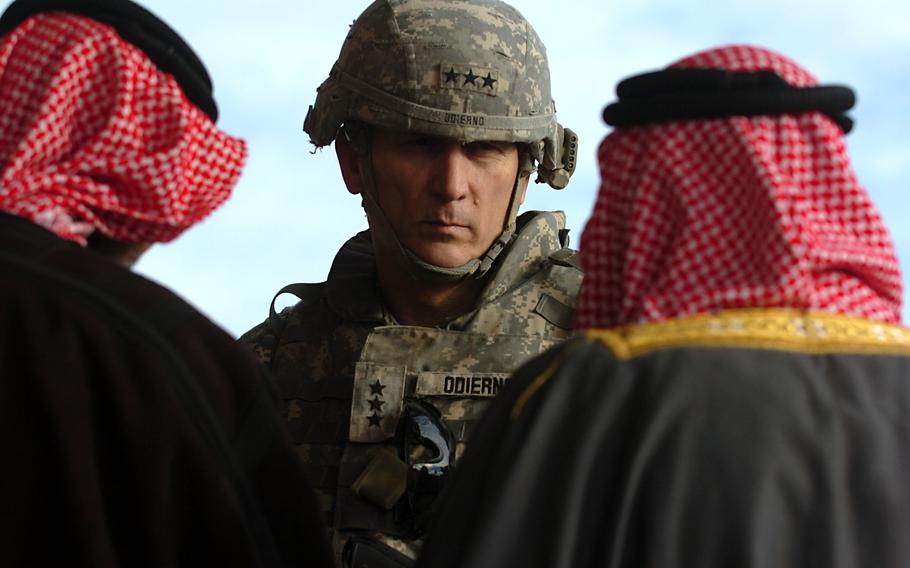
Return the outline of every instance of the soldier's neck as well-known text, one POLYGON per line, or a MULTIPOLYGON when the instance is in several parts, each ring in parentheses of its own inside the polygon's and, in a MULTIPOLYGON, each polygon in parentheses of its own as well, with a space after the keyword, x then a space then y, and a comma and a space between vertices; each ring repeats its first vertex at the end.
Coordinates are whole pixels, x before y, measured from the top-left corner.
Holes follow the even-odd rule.
POLYGON ((433 283, 416 280, 404 270, 394 267, 382 266, 378 261, 377 270, 380 286, 385 303, 399 324, 432 327, 440 326, 453 319, 474 309, 484 284, 483 280, 469 279, 455 283, 433 283))

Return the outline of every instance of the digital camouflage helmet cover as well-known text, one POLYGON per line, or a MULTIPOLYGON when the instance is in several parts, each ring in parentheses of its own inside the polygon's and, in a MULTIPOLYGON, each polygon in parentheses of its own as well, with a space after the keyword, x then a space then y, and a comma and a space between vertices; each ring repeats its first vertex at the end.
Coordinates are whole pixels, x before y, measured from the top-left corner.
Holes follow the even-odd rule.
MULTIPOLYGON (((538 171, 538 180, 558 189, 565 188, 576 165, 577 136, 557 123, 555 104, 550 93, 550 77, 545 47, 531 26, 515 8, 497 0, 376 0, 353 23, 328 78, 320 85, 315 103, 310 108, 303 127, 316 147, 331 145, 342 125, 365 124, 394 130, 446 137, 464 142, 491 141, 519 143, 522 172, 538 171)), ((518 207, 513 193, 513 203, 499 249, 511 238, 518 207)), ((365 202, 368 212, 373 213, 375 195, 366 190, 365 202)))

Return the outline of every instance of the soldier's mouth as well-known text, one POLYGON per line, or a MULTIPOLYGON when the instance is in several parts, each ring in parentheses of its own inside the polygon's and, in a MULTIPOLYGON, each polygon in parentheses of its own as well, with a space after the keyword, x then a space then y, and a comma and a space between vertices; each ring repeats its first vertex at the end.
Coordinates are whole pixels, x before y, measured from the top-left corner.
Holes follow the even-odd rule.
POLYGON ((430 220, 423 223, 436 227, 445 228, 454 228, 452 229, 461 228, 469 228, 469 226, 458 222, 454 222, 439 220, 430 220))

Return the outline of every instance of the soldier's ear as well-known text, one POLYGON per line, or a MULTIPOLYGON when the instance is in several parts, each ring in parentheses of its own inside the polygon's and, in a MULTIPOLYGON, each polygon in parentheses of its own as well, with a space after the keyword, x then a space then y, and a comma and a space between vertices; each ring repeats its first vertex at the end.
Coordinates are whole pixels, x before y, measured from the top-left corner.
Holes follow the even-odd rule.
POLYGON ((516 190, 518 192, 517 199, 517 204, 520 205, 524 202, 529 184, 530 177, 527 175, 520 175, 519 177, 518 184, 516 190))
POLYGON ((356 195, 362 193, 363 189, 363 180, 361 160, 362 160, 362 155, 356 151, 352 144, 343 133, 339 133, 335 140, 335 149, 343 179, 348 190, 352 194, 356 195))

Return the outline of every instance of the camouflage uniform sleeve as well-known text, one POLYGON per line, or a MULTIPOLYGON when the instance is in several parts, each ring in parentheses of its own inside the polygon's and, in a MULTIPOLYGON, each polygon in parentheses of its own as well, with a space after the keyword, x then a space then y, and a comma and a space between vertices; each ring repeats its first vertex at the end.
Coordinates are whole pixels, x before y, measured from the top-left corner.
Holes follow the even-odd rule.
POLYGON ((265 367, 271 368, 273 354, 278 342, 278 335, 272 330, 268 319, 243 334, 239 339, 240 343, 244 344, 251 348, 256 356, 265 367))

